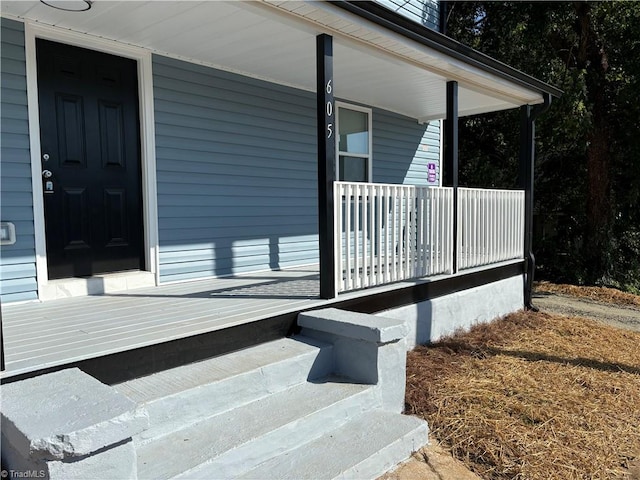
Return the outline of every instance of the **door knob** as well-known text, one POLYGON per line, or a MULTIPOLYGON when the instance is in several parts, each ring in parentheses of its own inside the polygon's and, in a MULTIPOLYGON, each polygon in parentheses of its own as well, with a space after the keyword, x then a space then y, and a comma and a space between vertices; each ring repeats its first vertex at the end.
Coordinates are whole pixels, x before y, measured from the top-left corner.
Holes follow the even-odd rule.
POLYGON ((46 179, 50 178, 54 175, 53 174, 50 170, 43 170, 42 172, 42 176, 46 179))

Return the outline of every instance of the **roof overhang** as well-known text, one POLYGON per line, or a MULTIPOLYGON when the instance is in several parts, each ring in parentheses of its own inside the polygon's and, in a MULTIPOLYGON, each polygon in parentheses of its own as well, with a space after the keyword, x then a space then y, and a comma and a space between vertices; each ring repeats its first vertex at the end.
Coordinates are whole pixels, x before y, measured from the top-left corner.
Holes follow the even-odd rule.
POLYGON ((560 91, 462 45, 444 36, 420 26, 371 2, 339 2, 272 0, 245 2, 191 1, 116 1, 98 0, 93 2, 90 10, 83 12, 66 12, 49 7, 38 1, 2 1, 0 8, 4 16, 31 21, 144 48, 154 52, 310 91, 315 91, 315 37, 322 32, 334 36, 334 91, 337 98, 384 109, 424 121, 444 118, 446 110, 446 82, 457 81, 459 86, 459 115, 464 116, 514 108, 527 104, 543 103, 543 94, 559 95, 560 91))

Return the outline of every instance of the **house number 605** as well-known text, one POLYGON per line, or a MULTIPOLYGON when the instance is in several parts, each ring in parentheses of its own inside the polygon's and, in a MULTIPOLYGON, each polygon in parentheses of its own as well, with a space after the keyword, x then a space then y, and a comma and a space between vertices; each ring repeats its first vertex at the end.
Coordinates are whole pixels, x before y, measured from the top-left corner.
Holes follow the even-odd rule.
MULTIPOLYGON (((331 98, 326 105, 326 113, 329 120, 333 115, 333 103, 331 98)), ((331 138, 333 133, 333 123, 327 123, 327 139, 331 138)), ((327 81, 326 89, 326 93, 331 96, 332 92, 332 81, 331 79, 327 81)))

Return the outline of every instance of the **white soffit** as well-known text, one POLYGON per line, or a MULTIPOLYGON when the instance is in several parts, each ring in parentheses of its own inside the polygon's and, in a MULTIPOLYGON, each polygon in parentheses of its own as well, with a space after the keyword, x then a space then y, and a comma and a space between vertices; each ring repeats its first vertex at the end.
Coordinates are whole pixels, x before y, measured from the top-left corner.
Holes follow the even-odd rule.
POLYGON ((53 9, 37 1, 1 1, 1 12, 7 16, 21 18, 149 49, 155 52, 240 73, 309 91, 315 91, 315 36, 324 32, 334 35, 334 80, 337 98, 386 109, 424 121, 445 117, 445 86, 447 80, 458 80, 460 116, 506 109, 543 101, 540 94, 448 57, 331 5, 318 1, 248 2, 192 1, 118 1, 96 0, 88 12, 65 12, 53 9))
POLYGON ((531 90, 439 52, 357 16, 328 3, 317 1, 283 0, 263 0, 263 3, 287 11, 308 21, 313 22, 341 35, 372 46, 389 54, 419 66, 429 72, 437 74, 450 80, 458 81, 461 86, 473 91, 481 90, 503 99, 510 97, 517 105, 541 103, 543 99, 539 92, 531 90))

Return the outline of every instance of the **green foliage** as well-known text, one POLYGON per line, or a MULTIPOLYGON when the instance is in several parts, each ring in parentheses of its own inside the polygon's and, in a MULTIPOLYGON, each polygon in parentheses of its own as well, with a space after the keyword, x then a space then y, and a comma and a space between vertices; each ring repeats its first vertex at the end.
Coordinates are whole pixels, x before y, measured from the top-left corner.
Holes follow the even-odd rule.
MULTIPOLYGON (((485 53, 562 89, 565 93, 537 123, 535 187, 536 230, 534 248, 542 276, 556 281, 610 285, 636 292, 640 289, 640 130, 640 2, 453 2, 447 26, 449 35, 485 53)), ((462 119, 460 127, 460 183, 469 186, 512 188, 517 186, 519 143, 519 116, 513 111, 462 119)))

